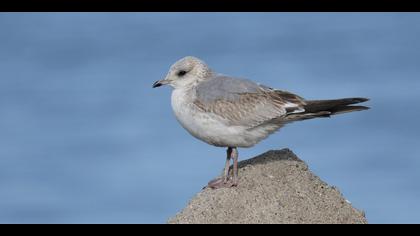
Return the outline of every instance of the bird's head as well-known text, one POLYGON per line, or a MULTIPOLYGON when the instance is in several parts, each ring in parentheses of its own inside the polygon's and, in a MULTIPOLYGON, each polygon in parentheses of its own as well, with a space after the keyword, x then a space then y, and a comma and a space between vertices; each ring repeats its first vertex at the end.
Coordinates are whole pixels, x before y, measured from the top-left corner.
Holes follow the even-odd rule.
POLYGON ((166 76, 165 79, 157 81, 153 84, 153 88, 159 87, 163 85, 169 85, 174 88, 186 88, 194 85, 200 81, 204 80, 211 76, 212 72, 210 68, 206 64, 206 63, 195 57, 188 56, 179 60, 171 66, 169 71, 166 76))

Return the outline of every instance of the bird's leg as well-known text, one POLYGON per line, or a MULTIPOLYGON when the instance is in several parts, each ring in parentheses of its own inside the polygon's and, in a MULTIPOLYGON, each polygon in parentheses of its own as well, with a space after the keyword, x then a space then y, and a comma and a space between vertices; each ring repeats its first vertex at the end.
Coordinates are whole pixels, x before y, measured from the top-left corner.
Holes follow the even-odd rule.
POLYGON ((227 150, 227 154, 225 166, 224 171, 224 183, 227 183, 229 179, 230 160, 232 156, 232 149, 230 146, 227 150))
POLYGON ((226 187, 230 187, 233 185, 230 181, 229 175, 230 163, 230 159, 232 158, 233 148, 229 147, 227 150, 227 154, 225 166, 224 170, 223 177, 217 178, 209 182, 207 187, 209 187, 213 189, 216 189, 226 187))
POLYGON ((232 149, 232 153, 231 156, 233 159, 233 181, 232 186, 237 186, 238 184, 238 151, 236 147, 232 149))

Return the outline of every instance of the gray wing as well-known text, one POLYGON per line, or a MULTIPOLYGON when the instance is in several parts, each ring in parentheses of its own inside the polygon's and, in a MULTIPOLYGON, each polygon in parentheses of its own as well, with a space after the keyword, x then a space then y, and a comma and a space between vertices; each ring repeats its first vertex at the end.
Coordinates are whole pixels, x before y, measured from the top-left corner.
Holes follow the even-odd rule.
POLYGON ((202 82, 198 85, 196 89, 198 98, 201 102, 208 103, 214 102, 216 100, 222 100, 233 101, 238 99, 242 93, 258 93, 261 89, 269 87, 264 86, 262 87, 252 81, 245 79, 235 78, 222 75, 218 75, 202 82))
POLYGON ((267 86, 257 84, 249 80, 229 77, 219 75, 201 82, 196 88, 196 99, 193 103, 202 110, 216 115, 224 119, 230 125, 244 126, 248 128, 252 128, 288 114, 303 111, 304 99, 294 94, 285 91, 275 90, 267 86))

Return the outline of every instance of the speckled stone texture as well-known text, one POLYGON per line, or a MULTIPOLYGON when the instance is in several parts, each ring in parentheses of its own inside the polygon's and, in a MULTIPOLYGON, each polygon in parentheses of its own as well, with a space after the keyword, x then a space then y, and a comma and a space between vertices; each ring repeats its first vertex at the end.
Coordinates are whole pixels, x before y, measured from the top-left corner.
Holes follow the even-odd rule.
POLYGON ((226 223, 235 224, 272 223, 276 224, 285 223, 337 223, 342 224, 367 223, 364 212, 353 208, 335 187, 331 187, 309 171, 308 166, 288 149, 281 150, 269 151, 259 156, 239 163, 239 186, 235 188, 226 188, 214 190, 210 189, 204 189, 196 195, 182 211, 167 222, 173 224, 222 224, 226 223))

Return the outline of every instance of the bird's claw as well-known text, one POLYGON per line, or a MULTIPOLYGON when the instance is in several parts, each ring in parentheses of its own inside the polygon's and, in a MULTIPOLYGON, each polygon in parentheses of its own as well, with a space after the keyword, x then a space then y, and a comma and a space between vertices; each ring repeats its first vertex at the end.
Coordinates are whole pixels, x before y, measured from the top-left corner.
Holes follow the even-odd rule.
POLYGON ((233 181, 230 177, 229 179, 223 178, 222 177, 213 180, 209 182, 207 186, 203 188, 208 188, 215 189, 226 188, 237 187, 237 181, 233 181))

